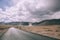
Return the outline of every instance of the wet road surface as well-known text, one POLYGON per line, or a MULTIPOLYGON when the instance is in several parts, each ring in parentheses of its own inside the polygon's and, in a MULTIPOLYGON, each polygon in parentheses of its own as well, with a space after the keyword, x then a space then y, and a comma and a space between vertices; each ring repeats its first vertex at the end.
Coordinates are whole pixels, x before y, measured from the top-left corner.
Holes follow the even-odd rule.
POLYGON ((14 28, 10 28, 1 38, 0 40, 56 40, 58 39, 47 37, 38 35, 27 32, 14 28))

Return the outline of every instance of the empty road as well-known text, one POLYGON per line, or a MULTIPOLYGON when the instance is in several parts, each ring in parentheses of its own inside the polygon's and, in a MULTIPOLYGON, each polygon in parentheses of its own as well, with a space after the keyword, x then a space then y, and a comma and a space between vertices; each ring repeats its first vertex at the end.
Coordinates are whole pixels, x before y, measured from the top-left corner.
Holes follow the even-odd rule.
POLYGON ((57 39, 46 37, 34 34, 27 32, 14 28, 10 28, 1 38, 0 40, 57 40, 57 39))

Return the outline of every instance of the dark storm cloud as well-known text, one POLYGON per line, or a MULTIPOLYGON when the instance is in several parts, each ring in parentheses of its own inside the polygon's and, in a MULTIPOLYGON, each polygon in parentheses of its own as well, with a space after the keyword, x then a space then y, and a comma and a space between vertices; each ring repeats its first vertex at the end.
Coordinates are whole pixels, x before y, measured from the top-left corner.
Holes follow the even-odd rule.
MULTIPOLYGON (((55 12, 57 12, 60 11, 60 0, 45 0, 45 2, 48 2, 45 4, 45 3, 43 3, 44 0, 42 0, 42 4, 40 3, 41 5, 43 4, 43 5, 45 5, 45 6, 40 7, 37 9, 33 7, 33 6, 35 6, 35 5, 37 6, 37 4, 33 4, 32 6, 30 6, 31 4, 29 4, 27 3, 27 4, 25 4, 26 8, 33 15, 31 17, 34 18, 38 20, 39 19, 40 20, 52 19, 51 16, 55 14, 55 12), (48 5, 47 5, 48 4, 48 5), (34 9, 34 10, 33 10, 34 9)), ((41 1, 41 0, 40 0, 41 1)), ((40 5, 39 6, 40 6, 40 5)))
POLYGON ((55 0, 55 3, 54 6, 50 9, 55 12, 57 11, 60 11, 60 0, 55 0))
MULTIPOLYGON (((18 1, 17 0, 12 0, 13 1, 13 3, 11 2, 12 4, 15 4, 10 7, 7 7, 5 11, 0 10, 1 12, 0 13, 1 18, 4 18, 5 20, 4 21, 8 20, 8 21, 19 21, 22 20, 22 21, 31 21, 31 22, 35 22, 35 21, 41 21, 41 20, 45 20, 45 19, 52 19, 53 16, 53 20, 56 15, 56 18, 58 18, 57 16, 59 15, 60 12, 60 0, 37 0, 35 1, 35 0, 18 0, 18 1), (1 16, 1 14, 3 15, 2 13, 4 13, 4 15, 5 17, 1 16), (8 17, 8 19, 5 18, 5 17, 8 17), (59 12, 58 11, 59 11, 59 12), (58 14, 57 13, 58 13, 58 14), (15 20, 16 19, 16 20, 15 20)), ((5 7, 5 6, 8 6, 8 4, 11 5, 8 3, 9 4, 3 3, 3 5, 0 5, 0 6, 5 7), (6 5, 4 6, 4 5, 6 5)), ((60 15, 59 18, 60 18, 60 15)), ((0 8, 1 9, 1 7, 0 8)), ((8 0, 7 1, 8 1, 8 0)), ((1 19, 0 19, 1 20, 1 19)))

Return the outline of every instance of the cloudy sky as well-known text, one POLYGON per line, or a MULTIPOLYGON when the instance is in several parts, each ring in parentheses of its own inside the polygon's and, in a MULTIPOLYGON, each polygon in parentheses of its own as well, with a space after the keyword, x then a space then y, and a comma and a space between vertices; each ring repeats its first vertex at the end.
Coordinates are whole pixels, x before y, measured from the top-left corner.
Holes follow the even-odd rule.
POLYGON ((60 17, 60 0, 0 0, 0 22, 12 22, 19 21, 19 22, 23 21, 36 22, 48 19, 59 19, 60 17))

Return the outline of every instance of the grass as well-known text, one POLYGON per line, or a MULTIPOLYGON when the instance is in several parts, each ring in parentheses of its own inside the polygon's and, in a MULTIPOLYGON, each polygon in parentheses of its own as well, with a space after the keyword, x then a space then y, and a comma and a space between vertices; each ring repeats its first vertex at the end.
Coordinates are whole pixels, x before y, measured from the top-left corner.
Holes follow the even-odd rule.
POLYGON ((60 25, 51 25, 47 26, 37 26, 25 27, 21 27, 22 30, 31 32, 43 35, 56 38, 60 39, 60 25))
POLYGON ((31 32, 43 35, 56 38, 60 39, 60 25, 54 25, 42 26, 18 26, 6 25, 0 25, 0 35, 3 31, 4 33, 6 28, 7 29, 11 27, 14 27, 19 29, 22 30, 31 32))

